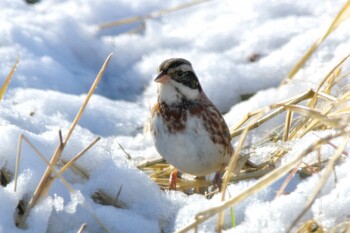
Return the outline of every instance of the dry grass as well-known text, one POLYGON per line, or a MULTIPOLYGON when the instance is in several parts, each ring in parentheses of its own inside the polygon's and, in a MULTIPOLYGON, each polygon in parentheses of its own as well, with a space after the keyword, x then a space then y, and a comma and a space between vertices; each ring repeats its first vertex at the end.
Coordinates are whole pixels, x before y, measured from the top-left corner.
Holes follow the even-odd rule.
POLYGON ((303 56, 295 65, 288 74, 281 84, 285 84, 291 80, 299 70, 303 67, 307 60, 309 60, 311 56, 317 49, 322 43, 333 31, 337 29, 340 24, 350 16, 350 1, 347 1, 335 18, 329 27, 324 34, 317 39, 311 46, 303 56))
POLYGON ((112 197, 108 194, 102 190, 99 190, 92 195, 92 200, 93 198, 94 202, 99 204, 104 205, 112 206, 116 208, 121 208, 123 209, 127 207, 127 205, 118 199, 120 195, 122 190, 122 186, 121 186, 115 197, 112 197))
MULTIPOLYGON (((314 191, 310 193, 309 200, 305 205, 303 210, 295 220, 291 221, 291 227, 296 225, 303 215, 310 207, 332 172, 335 164, 341 155, 348 154, 343 150, 349 141, 350 131, 348 124, 350 120, 350 94, 349 90, 336 96, 332 92, 334 86, 341 81, 349 78, 348 74, 342 74, 342 67, 350 56, 346 56, 326 75, 317 88, 294 97, 249 113, 239 122, 231 128, 231 138, 239 137, 238 145, 225 173, 222 189, 222 203, 215 207, 204 211, 197 214, 194 220, 178 232, 187 232, 192 229, 196 232, 199 225, 215 215, 219 215, 216 230, 221 233, 223 220, 223 212, 259 191, 270 185, 289 173, 288 178, 278 192, 277 196, 281 195, 289 181, 299 168, 306 174, 316 173, 323 169, 324 171, 314 191), (270 130, 274 132, 278 130, 280 134, 274 134, 266 133, 259 145, 278 141, 287 142, 304 137, 308 132, 332 129, 334 133, 321 138, 312 144, 288 163, 275 169, 275 164, 289 151, 284 148, 277 146, 270 159, 254 166, 249 160, 249 154, 241 152, 247 135, 281 114, 285 116, 284 124, 270 130), (335 153, 326 161, 320 161, 315 164, 309 165, 302 162, 303 158, 312 152, 319 153, 319 149, 324 145, 332 145, 335 149, 335 153), (259 179, 256 184, 237 195, 226 200, 226 188, 229 183, 252 178, 259 179), (335 145, 330 141, 334 139, 340 139, 342 145, 335 145)), ((325 34, 320 37, 311 47, 295 66, 281 84, 287 83, 306 62, 320 45, 350 14, 350 1, 348 1, 336 17, 325 34)), ((167 188, 169 177, 174 168, 163 160, 146 162, 138 167, 148 173, 153 180, 163 189, 167 188)), ((178 182, 178 190, 186 191, 211 186, 211 182, 203 180, 185 179, 181 177, 178 182)), ((316 225, 308 224, 312 227, 316 225)), ((323 228, 318 226, 318 230, 323 228)))
MULTIPOLYGON (((15 216, 16 226, 24 229, 27 228, 26 219, 30 212, 33 207, 37 205, 47 194, 51 186, 56 179, 59 178, 71 193, 74 194, 74 190, 71 186, 62 176, 62 175, 68 168, 72 167, 75 161, 77 160, 88 150, 101 138, 97 138, 84 149, 67 162, 65 164, 61 169, 57 169, 57 165, 62 152, 67 144, 88 103, 94 91, 102 77, 112 55, 111 53, 107 58, 90 89, 87 95, 85 100, 82 105, 73 122, 64 140, 60 130, 58 136, 59 140, 57 148, 52 156, 50 161, 46 160, 42 154, 24 135, 20 135, 18 147, 18 153, 16 165, 15 178, 15 183, 14 188, 16 192, 19 163, 21 154, 21 150, 22 140, 26 141, 29 145, 36 153, 47 165, 46 169, 34 193, 27 204, 19 205, 21 208, 19 212, 18 208, 15 216)), ((109 232, 100 221, 93 215, 96 221, 102 228, 105 232, 109 232)), ((84 227, 82 226, 82 232, 84 227)), ((90 209, 86 207, 88 210, 90 209)))

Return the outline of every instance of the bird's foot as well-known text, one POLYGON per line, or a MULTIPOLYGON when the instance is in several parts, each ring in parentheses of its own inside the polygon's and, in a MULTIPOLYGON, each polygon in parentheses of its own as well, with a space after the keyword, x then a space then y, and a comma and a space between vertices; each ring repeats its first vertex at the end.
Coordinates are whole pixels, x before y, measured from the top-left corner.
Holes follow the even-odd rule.
POLYGON ((219 191, 221 190, 222 180, 222 173, 223 172, 220 171, 216 172, 212 182, 213 184, 213 189, 215 190, 219 190, 219 191))
POLYGON ((175 171, 171 172, 169 182, 168 189, 171 190, 176 190, 176 186, 178 173, 178 170, 173 170, 175 171))

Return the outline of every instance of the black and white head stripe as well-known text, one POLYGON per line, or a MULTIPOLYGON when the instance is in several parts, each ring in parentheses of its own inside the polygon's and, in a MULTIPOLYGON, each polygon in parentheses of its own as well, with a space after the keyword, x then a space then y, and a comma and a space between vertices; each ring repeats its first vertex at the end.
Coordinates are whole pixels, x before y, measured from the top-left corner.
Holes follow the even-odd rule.
POLYGON ((201 88, 197 77, 193 70, 192 66, 190 62, 182 58, 173 58, 171 59, 165 60, 160 66, 159 68, 160 72, 164 72, 171 76, 171 78, 175 81, 184 85, 192 89, 197 89, 201 90, 201 88))
POLYGON ((162 62, 159 67, 159 72, 164 71, 168 72, 169 71, 173 69, 181 66, 182 65, 186 65, 192 68, 192 66, 190 62, 182 58, 170 58, 172 59, 168 59, 162 62))

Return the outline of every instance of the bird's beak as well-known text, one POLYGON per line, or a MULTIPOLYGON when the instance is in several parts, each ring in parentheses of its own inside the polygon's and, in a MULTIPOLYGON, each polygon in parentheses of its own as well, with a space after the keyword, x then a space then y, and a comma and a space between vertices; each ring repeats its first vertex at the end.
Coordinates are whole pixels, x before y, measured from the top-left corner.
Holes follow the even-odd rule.
POLYGON ((161 71, 161 73, 159 73, 159 74, 155 79, 154 81, 160 83, 165 83, 170 81, 170 76, 168 74, 167 75, 165 71, 161 71))

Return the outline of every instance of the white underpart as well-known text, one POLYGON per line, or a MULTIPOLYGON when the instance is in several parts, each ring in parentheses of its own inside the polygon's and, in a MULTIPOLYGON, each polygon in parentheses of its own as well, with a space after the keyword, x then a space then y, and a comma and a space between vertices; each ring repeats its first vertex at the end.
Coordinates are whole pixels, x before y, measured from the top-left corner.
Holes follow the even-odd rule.
POLYGON ((181 101, 181 100, 184 95, 187 99, 192 100, 196 99, 199 95, 199 91, 196 89, 192 89, 184 85, 173 80, 168 81, 170 82, 159 84, 158 90, 159 92, 160 101, 163 101, 169 105, 175 102, 177 102, 181 101))
POLYGON ((156 147, 158 151, 166 161, 181 171, 187 173, 198 176, 208 175, 210 173, 218 171, 227 160, 227 156, 224 156, 224 149, 222 145, 213 143, 209 137, 207 132, 203 126, 200 118, 194 117, 191 118, 187 117, 188 120, 186 128, 180 133, 169 133, 167 129, 164 125, 161 118, 156 116, 153 120, 153 124, 156 132, 155 141, 156 147))

